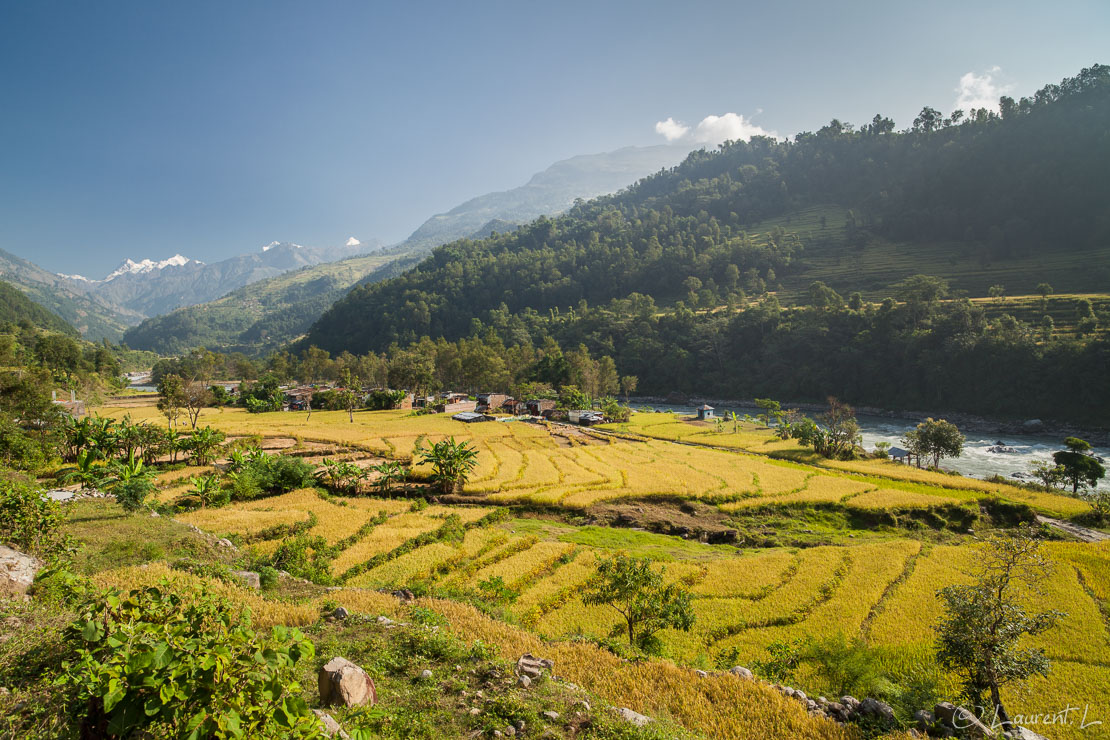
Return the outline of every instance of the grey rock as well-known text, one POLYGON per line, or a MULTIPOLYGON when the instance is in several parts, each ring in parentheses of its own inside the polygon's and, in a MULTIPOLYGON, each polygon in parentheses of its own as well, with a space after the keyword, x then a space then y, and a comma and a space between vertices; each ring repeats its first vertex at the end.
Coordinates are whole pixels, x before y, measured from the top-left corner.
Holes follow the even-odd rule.
POLYGON ((585 712, 591 711, 591 706, 587 700, 583 699, 579 699, 574 702, 572 706, 577 709, 578 708, 585 712))
POLYGON ((0 597, 22 597, 28 590, 33 583, 35 576, 43 566, 43 562, 32 556, 28 555, 6 546, 0 546, 0 597))
POLYGON ((421 670, 420 678, 425 680, 432 679, 433 675, 432 671, 428 669, 421 670))
POLYGON ((246 570, 232 570, 231 574, 243 582, 249 587, 255 589, 260 589, 261 585, 260 580, 260 574, 257 572, 246 570))
POLYGON ((325 735, 329 737, 338 737, 342 740, 346 740, 350 737, 341 727, 337 721, 329 714, 319 709, 313 709, 314 712, 323 728, 325 735))
POLYGON ((1029 729, 1024 727, 1018 726, 1017 728, 1011 731, 1009 736, 1013 740, 1049 740, 1044 736, 1040 735, 1029 729))
POLYGON ((858 708, 860 704, 859 700, 852 696, 847 695, 840 698, 840 703, 849 709, 849 711, 854 711, 858 708))
POLYGON ((524 720, 517 720, 514 724, 515 729, 519 732, 523 732, 526 728, 526 724, 524 720))
POLYGON ((529 688, 532 682, 531 678, 527 675, 520 675, 517 681, 517 685, 523 688, 529 688))
POLYGON ((517 733, 516 728, 511 725, 506 727, 503 731, 504 736, 515 737, 517 733))
POLYGON ((651 718, 634 711, 628 708, 622 707, 613 707, 619 718, 637 727, 643 727, 653 721, 651 718))
POLYGON ((467 712, 472 716, 477 716, 481 714, 481 710, 477 707, 473 707, 467 712))
POLYGON ((728 672, 742 679, 747 680, 754 680, 754 674, 748 668, 741 666, 733 666, 728 672))
POLYGON ((808 697, 803 691, 799 690, 795 690, 793 696, 794 698, 803 703, 808 702, 808 697))
POLYGON ((932 712, 923 709, 915 712, 914 719, 919 730, 926 731, 935 723, 936 718, 932 712))
POLYGON ((516 665, 516 672, 522 676, 527 676, 534 679, 540 677, 545 671, 550 672, 554 666, 554 662, 548 659, 536 658, 528 652, 519 658, 516 665))
POLYGON ((374 705, 377 700, 375 685, 372 679, 361 667, 342 657, 335 657, 322 667, 318 675, 318 684, 321 701, 324 705, 362 706, 367 704, 374 705))
POLYGON ((234 549, 234 544, 230 540, 225 538, 220 538, 222 539, 217 540, 216 544, 221 547, 232 549, 234 549))
POLYGON ((956 706, 949 702, 939 702, 934 706, 933 713, 936 719, 947 725, 952 725, 956 710, 956 706))
POLYGON ((543 712, 542 711, 542 716, 549 721, 554 722, 558 721, 560 717, 558 712, 548 710, 543 712))
POLYGON ((695 670, 695 675, 700 678, 704 678, 703 679, 708 677, 708 673, 706 671, 702 670, 695 670))
POLYGON ((897 722, 893 708, 889 705, 876 699, 868 697, 861 701, 858 707, 858 713, 862 716, 874 718, 886 726, 892 726, 897 722))
POLYGON ((332 612, 332 616, 337 619, 345 619, 349 617, 349 613, 347 609, 341 606, 339 606, 332 612))

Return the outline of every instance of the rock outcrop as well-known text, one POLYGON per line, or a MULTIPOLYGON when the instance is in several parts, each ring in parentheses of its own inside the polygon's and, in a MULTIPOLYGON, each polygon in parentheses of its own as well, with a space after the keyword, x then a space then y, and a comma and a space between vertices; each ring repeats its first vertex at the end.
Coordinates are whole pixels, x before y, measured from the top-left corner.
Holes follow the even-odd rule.
POLYGON ((321 668, 318 677, 319 692, 322 704, 329 705, 358 706, 375 704, 377 700, 375 685, 372 679, 361 667, 342 657, 335 657, 321 668))
POLYGON ((28 555, 6 546, 0 546, 0 597, 18 598, 24 596, 34 581, 35 576, 43 566, 43 562, 32 556, 28 555))

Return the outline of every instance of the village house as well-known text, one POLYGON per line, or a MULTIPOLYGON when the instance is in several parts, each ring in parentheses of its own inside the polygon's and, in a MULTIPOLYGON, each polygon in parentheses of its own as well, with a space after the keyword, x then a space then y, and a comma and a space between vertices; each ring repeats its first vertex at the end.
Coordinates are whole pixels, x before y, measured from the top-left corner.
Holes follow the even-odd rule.
POLYGON ((484 393, 477 395, 477 403, 476 410, 483 413, 498 410, 507 402, 512 398, 506 394, 496 393, 484 393))
POLYGON ((715 416, 715 408, 706 404, 704 404, 696 409, 698 420, 704 421, 713 419, 715 416))
POLYGON ((547 413, 549 413, 555 409, 557 404, 555 400, 547 399, 534 399, 526 402, 526 407, 529 414, 536 416, 543 416, 547 413))

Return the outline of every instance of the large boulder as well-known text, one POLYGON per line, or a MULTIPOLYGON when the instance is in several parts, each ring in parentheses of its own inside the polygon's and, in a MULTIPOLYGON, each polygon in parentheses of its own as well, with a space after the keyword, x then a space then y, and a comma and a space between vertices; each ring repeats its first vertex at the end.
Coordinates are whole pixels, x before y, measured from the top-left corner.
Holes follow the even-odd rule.
POLYGON ((754 680, 754 674, 748 668, 741 666, 733 666, 728 672, 744 680, 754 680))
POLYGON ((362 706, 375 704, 377 699, 374 682, 362 668, 342 657, 335 657, 321 668, 318 677, 319 694, 324 705, 362 706))
POLYGON ((893 709, 890 705, 876 699, 868 697, 862 700, 859 704, 857 712, 860 716, 870 718, 882 725, 887 727, 895 725, 897 721, 893 709))
POLYGON ((43 566, 42 561, 6 546, 0 546, 0 597, 22 597, 28 590, 33 583, 36 575, 43 566))

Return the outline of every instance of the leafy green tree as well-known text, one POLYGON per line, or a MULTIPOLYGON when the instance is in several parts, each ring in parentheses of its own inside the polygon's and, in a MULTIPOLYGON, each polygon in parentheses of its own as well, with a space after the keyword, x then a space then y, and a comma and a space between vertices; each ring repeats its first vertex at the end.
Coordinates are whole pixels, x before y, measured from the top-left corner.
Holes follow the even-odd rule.
POLYGON ((184 383, 181 377, 176 374, 170 374, 163 377, 158 385, 159 399, 156 407, 166 416, 168 427, 175 426, 185 404, 184 383))
POLYGON ((1098 481, 1105 476, 1105 467, 1089 452, 1091 447, 1087 441, 1074 437, 1067 437, 1064 442, 1067 449, 1053 454, 1053 461, 1061 468, 1064 479, 1072 485, 1072 494, 1078 494, 1080 487, 1095 487, 1098 481))
POLYGON ((313 660, 314 646, 297 631, 278 626, 265 635, 254 632, 246 612, 226 599, 199 591, 178 595, 166 583, 126 594, 70 584, 77 618, 66 631, 66 640, 75 650, 72 658, 64 662, 58 682, 74 688, 81 718, 81 737, 250 738, 323 738, 323 730, 303 699, 296 678, 302 664, 313 660))
POLYGON ((598 560, 596 574, 587 585, 582 600, 589 605, 608 605, 620 614, 625 624, 629 645, 643 648, 650 645, 655 634, 666 627, 689 631, 695 620, 690 592, 677 584, 664 582, 664 569, 654 570, 651 559, 634 557, 620 553, 609 558, 598 560))
POLYGON ((1023 681, 1033 675, 1048 676, 1050 661, 1041 648, 1022 647, 1020 643, 1025 637, 1040 635, 1053 627, 1064 614, 1056 610, 1029 613, 1021 593, 1023 589, 1036 591, 1050 572, 1050 563, 1042 552, 1041 544, 1031 529, 1025 528, 1010 536, 995 536, 982 546, 976 580, 973 584, 947 586, 938 592, 946 611, 937 626, 936 654, 940 664, 960 676, 966 697, 975 705, 983 705, 988 694, 991 711, 1007 732, 1014 728, 1001 700, 1001 689, 1009 684, 1023 681))
POLYGON ((943 419, 937 421, 930 417, 918 424, 915 429, 903 436, 902 441, 908 451, 918 457, 919 466, 921 458, 932 458, 932 467, 937 468, 941 459, 948 457, 959 457, 962 453, 965 438, 954 424, 943 419))
POLYGON ((625 404, 629 403, 629 398, 631 393, 636 391, 638 384, 638 377, 633 375, 626 375, 620 377, 620 389, 625 398, 625 404))
POLYGON ((462 487, 477 465, 477 450, 472 447, 469 442, 456 442, 453 436, 435 443, 429 448, 418 447, 414 450, 420 457, 420 464, 427 464, 432 466, 432 480, 436 482, 444 493, 453 493, 462 487))
POLYGON ((1065 481, 1064 470, 1058 465, 1045 461, 1037 460, 1032 462, 1031 467, 1032 474, 1041 484, 1047 490, 1052 490, 1060 487, 1065 481))
POLYGON ((836 310, 842 308, 844 304, 843 298, 834 290, 821 281, 814 281, 809 287, 807 291, 808 301, 809 305, 820 310, 836 310))
POLYGON ((1047 310, 1048 296, 1053 294, 1054 291, 1052 286, 1046 282, 1037 283, 1035 290, 1041 297, 1041 311, 1047 310))

